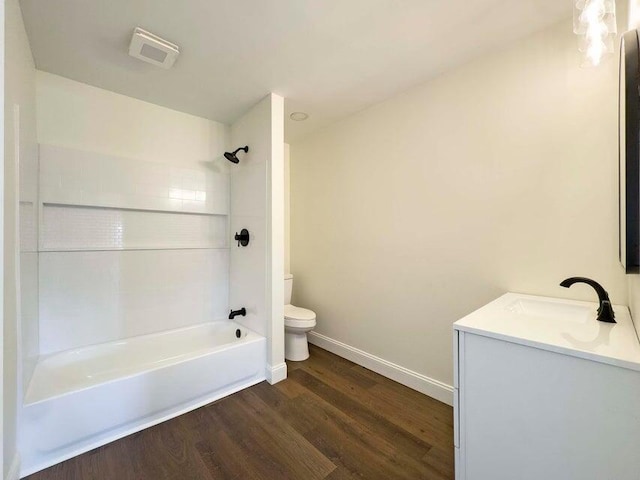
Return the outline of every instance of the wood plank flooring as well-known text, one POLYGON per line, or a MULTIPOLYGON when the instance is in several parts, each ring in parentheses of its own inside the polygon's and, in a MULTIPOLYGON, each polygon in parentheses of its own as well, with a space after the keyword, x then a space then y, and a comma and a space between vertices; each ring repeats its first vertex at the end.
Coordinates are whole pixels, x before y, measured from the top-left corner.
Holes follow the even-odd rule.
POLYGON ((311 346, 311 358, 304 362, 290 362, 288 380, 272 386, 265 382, 181 416, 99 448, 28 477, 32 480, 215 480, 221 479, 248 480, 292 480, 414 479, 453 480, 453 421, 450 407, 316 347, 311 346))

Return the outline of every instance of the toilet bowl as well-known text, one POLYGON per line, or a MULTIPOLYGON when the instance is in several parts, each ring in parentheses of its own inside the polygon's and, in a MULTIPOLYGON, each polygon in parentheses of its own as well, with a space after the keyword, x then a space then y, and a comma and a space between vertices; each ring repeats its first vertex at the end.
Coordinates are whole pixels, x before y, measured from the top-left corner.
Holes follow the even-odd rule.
POLYGON ((291 305, 291 299, 293 275, 285 275, 285 298, 284 315, 285 337, 285 359, 292 361, 301 361, 309 358, 309 353, 307 336, 307 332, 311 331, 316 325, 316 316, 314 312, 310 310, 291 305))

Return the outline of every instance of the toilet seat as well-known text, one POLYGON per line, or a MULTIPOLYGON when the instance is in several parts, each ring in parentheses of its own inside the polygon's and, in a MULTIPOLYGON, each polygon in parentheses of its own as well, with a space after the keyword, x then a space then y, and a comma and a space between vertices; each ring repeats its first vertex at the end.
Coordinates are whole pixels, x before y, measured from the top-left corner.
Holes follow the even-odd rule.
POLYGON ((313 311, 292 305, 284 305, 284 323, 286 327, 302 328, 315 326, 316 315, 313 311))

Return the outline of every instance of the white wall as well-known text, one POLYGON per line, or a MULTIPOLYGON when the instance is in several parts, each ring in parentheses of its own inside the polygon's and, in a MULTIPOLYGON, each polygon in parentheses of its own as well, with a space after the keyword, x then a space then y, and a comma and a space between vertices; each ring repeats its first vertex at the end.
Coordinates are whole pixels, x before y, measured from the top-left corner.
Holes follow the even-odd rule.
POLYGON ((40 240, 40 350, 42 354, 226 318, 229 306, 229 178, 227 162, 221 155, 227 148, 229 129, 225 125, 151 104, 42 72, 37 72, 38 138, 40 145, 40 198, 42 209, 40 240))
POLYGON ((19 279, 20 316, 19 331, 22 365, 22 386, 24 391, 36 365, 39 352, 39 334, 38 329, 39 319, 38 282, 38 248, 37 243, 39 222, 38 201, 38 187, 39 167, 38 148, 36 140, 35 69, 24 37, 23 42, 25 50, 23 54, 25 72, 21 81, 21 88, 26 89, 22 95, 23 99, 17 111, 14 106, 14 114, 20 116, 20 135, 23 137, 19 151, 19 212, 19 248, 20 252, 19 279))
MULTIPOLYGON (((17 477, 18 457, 16 452, 17 408, 21 381, 18 358, 21 350, 25 356, 27 368, 37 346, 37 337, 29 336, 34 331, 30 328, 37 319, 32 316, 33 311, 22 312, 28 316, 23 318, 24 323, 20 329, 18 320, 21 310, 18 298, 19 286, 18 277, 20 260, 24 268, 23 275, 24 285, 33 285, 34 267, 33 251, 24 253, 19 257, 19 250, 28 250, 19 246, 18 225, 19 200, 34 200, 34 175, 37 170, 37 150, 35 120, 35 68, 17 0, 3 2, 5 10, 4 25, 5 29, 4 68, 4 139, 4 330, 4 358, 3 379, 4 383, 3 406, 3 462, 4 478, 17 477), (26 342, 20 347, 21 329, 26 342), (18 188, 18 170, 22 177, 18 188)), ((33 211, 25 215, 33 220, 33 211)))
POLYGON ((270 109, 270 154, 268 159, 267 192, 266 200, 267 212, 267 236, 268 240, 267 263, 267 294, 268 326, 269 330, 267 348, 267 381, 272 384, 286 379, 287 371, 284 354, 284 255, 285 243, 284 198, 285 194, 284 183, 284 97, 270 93, 269 97, 270 109))
POLYGON ((290 265, 290 145, 285 143, 284 146, 284 269, 285 273, 290 273, 291 270, 290 265))
POLYGON ((174 164, 204 162, 220 157, 224 151, 229 128, 223 124, 166 108, 44 72, 37 71, 38 142, 106 154, 148 161, 154 161, 174 164))
POLYGON ((245 248, 232 243, 230 255, 230 305, 232 309, 247 308, 247 317, 235 317, 238 322, 269 338, 267 366, 267 379, 272 383, 286 378, 286 366, 284 362, 284 316, 283 310, 284 256, 284 169, 283 98, 271 93, 231 126, 232 149, 248 145, 249 153, 239 153, 240 163, 231 167, 231 236, 245 228, 250 232, 250 244, 245 248))
POLYGON ((625 278, 617 259, 617 64, 612 60, 597 69, 580 69, 576 41, 569 21, 561 23, 368 109, 291 145, 291 230, 294 303, 317 311, 317 332, 448 385, 452 383, 452 322, 507 291, 594 300, 594 293, 587 287, 559 288, 558 283, 567 276, 582 275, 597 279, 608 289, 615 304, 627 302, 625 278))

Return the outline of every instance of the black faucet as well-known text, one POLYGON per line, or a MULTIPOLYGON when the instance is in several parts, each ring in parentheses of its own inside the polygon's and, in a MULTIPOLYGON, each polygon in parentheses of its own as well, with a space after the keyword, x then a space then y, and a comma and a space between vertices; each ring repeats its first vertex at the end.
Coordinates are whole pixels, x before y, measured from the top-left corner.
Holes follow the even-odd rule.
POLYGON ((231 310, 228 318, 230 319, 234 319, 235 317, 239 315, 242 316, 246 316, 246 310, 244 307, 238 310, 231 310))
POLYGON ((604 288, 597 282, 591 279, 584 277, 571 277, 564 280, 560 283, 560 286, 567 288, 576 283, 584 283, 594 288, 598 296, 599 302, 599 307, 597 311, 597 320, 600 321, 610 323, 616 323, 614 311, 608 294, 604 288))

